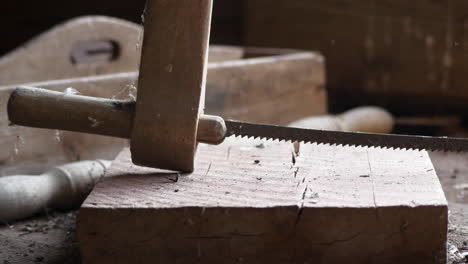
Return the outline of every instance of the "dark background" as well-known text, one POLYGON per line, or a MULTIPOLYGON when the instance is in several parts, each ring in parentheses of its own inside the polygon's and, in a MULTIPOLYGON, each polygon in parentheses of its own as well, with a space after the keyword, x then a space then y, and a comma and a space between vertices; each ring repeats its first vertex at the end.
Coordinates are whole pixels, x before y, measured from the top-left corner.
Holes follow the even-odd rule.
MULTIPOLYGON (((146 0, 76 0, 72 1, 54 0, 32 1, 13 1, 2 1, 2 6, 0 9, 0 34, 1 38, 0 47, 0 55, 5 54, 38 34, 47 30, 51 27, 72 18, 85 15, 104 15, 116 17, 128 20, 137 23, 141 23, 141 16, 143 12, 146 0)), ((230 44, 241 44, 242 40, 242 1, 237 0, 216 0, 214 4, 212 32, 212 42, 230 44)))
MULTIPOLYGON (((468 0, 358 0, 214 0, 214 7, 211 37, 211 43, 266 47, 289 48, 317 51, 323 54, 326 61, 327 87, 331 112, 338 112, 360 105, 381 105, 397 115, 433 115, 450 114, 468 116, 468 0)), ((0 12, 0 55, 4 54, 51 27, 72 18, 85 15, 106 15, 141 23, 141 18, 146 0, 75 0, 13 1, 2 1, 0 12)))

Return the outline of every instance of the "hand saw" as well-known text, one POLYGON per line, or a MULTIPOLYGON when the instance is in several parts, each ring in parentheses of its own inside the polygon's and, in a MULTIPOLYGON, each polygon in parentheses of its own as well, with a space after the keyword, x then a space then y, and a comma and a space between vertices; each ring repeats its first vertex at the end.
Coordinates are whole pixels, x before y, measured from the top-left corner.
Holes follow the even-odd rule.
MULTIPOLYGON (((136 44, 141 40, 142 26, 115 18, 96 16, 87 16, 74 19, 54 27, 28 42, 23 46, 0 58, 0 96, 4 105, 13 90, 18 86, 25 85, 59 91, 71 90, 84 95, 106 98, 125 99, 136 95, 136 83, 138 79, 138 66, 140 59, 141 45, 136 44), (111 43, 116 44, 115 50, 108 48, 111 43), (111 55, 115 53, 119 55, 115 58, 111 55)), ((246 120, 253 122, 284 124, 307 116, 324 115, 326 111, 325 71, 322 56, 315 52, 281 49, 210 45, 207 74, 205 106, 208 113, 234 119, 246 120), (283 85, 286 79, 288 86, 283 85)), ((8 125, 6 109, 1 109, 0 114, 0 147, 1 175, 10 175, 26 173, 37 174, 57 165, 82 159, 93 159, 97 157, 105 159, 112 159, 128 144, 126 140, 50 130, 27 129, 8 125)))
MULTIPOLYGON (((69 94, 31 87, 18 87, 12 94, 8 103, 8 112, 10 121, 14 124, 41 128, 58 129, 70 131, 81 132, 124 138, 130 138, 135 105, 134 101, 114 100, 69 94), (40 111, 41 108, 46 108, 50 111, 40 111)), ((448 151, 453 152, 468 151, 468 138, 435 137, 407 135, 348 132, 320 130, 251 123, 232 120, 224 120, 220 117, 205 115, 201 115, 199 122, 197 140, 204 143, 213 144, 221 144, 225 138, 231 136, 295 142, 312 143, 348 146, 357 146, 440 151, 448 151)))
POLYGON ((138 94, 136 103, 72 95, 31 88, 18 88, 12 93, 8 105, 9 120, 14 124, 131 138, 132 159, 135 164, 166 169, 185 171, 192 171, 197 142, 219 144, 228 136, 236 136, 343 145, 440 150, 445 151, 461 151, 468 150, 468 140, 453 138, 437 138, 356 133, 313 130, 256 124, 228 120, 224 121, 221 117, 204 115, 204 90, 212 1, 208 0, 199 0, 195 2, 173 1, 169 4, 165 1, 154 0, 148 2, 141 62, 138 85, 138 94), (173 34, 176 27, 178 34, 173 34))

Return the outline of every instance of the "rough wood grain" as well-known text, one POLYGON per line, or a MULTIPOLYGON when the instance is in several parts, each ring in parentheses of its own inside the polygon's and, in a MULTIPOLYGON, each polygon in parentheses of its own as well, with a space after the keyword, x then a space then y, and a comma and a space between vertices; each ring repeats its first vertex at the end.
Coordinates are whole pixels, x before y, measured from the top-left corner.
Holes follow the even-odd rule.
POLYGON ((78 225, 78 236, 84 263, 125 263, 130 261, 138 263, 240 263, 342 263, 346 262, 365 263, 445 263, 445 246, 447 230, 447 204, 431 163, 426 152, 309 145, 301 147, 300 155, 293 157, 291 144, 266 141, 250 141, 231 139, 219 146, 200 145, 194 173, 188 174, 176 174, 165 171, 141 168, 131 164, 128 149, 114 161, 108 178, 97 185, 80 210, 78 225))

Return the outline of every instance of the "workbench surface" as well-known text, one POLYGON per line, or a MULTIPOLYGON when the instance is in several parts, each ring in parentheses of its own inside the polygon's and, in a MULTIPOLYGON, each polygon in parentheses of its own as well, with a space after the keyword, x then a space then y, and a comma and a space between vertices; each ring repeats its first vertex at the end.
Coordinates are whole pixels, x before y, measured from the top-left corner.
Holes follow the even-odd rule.
MULTIPOLYGON (((39 263, 80 263, 80 254, 75 235, 76 217, 76 211, 67 213, 52 213, 47 216, 43 216, 20 222, 7 226, 0 227, 0 264, 39 263)), ((468 194, 463 184, 468 182, 468 154, 436 153, 431 153, 432 160, 442 184, 449 203, 449 234, 448 241, 449 263, 464 263, 462 262, 454 262, 457 253, 455 247, 462 252, 468 250, 468 194)))

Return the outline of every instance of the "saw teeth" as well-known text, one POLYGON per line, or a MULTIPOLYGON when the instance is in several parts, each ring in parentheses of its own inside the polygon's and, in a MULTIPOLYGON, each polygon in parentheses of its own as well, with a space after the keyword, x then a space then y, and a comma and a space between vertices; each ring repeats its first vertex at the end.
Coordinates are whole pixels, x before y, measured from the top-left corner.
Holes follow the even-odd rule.
POLYGON ((468 139, 458 138, 437 138, 418 136, 392 135, 330 131, 315 130, 311 129, 292 128, 269 125, 253 124, 227 120, 225 122, 228 129, 228 134, 243 138, 250 138, 266 140, 270 140, 276 142, 299 142, 303 144, 309 144, 326 145, 344 147, 363 147, 385 149, 417 151, 423 150, 438 151, 445 152, 450 151, 458 153, 468 151, 468 139))

